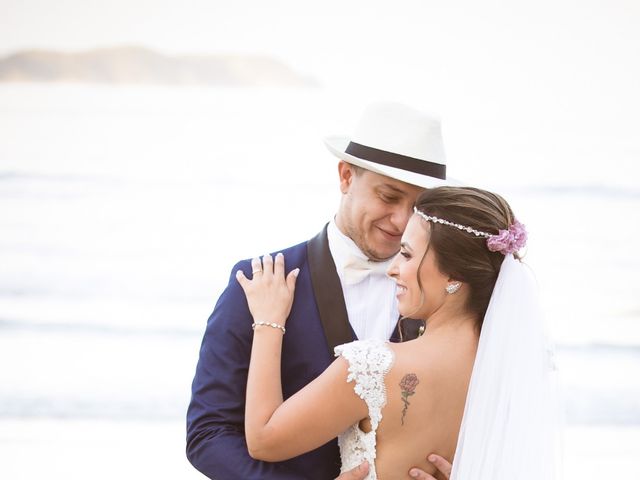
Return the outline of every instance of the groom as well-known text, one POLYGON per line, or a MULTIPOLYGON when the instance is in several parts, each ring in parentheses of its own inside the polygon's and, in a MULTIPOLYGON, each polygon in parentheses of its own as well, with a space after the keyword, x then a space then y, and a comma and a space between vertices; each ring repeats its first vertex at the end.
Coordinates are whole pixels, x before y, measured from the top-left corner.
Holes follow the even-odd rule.
MULTIPOLYGON (((307 242, 283 250, 288 271, 300 267, 293 306, 288 320, 282 355, 282 387, 285 400, 317 377, 332 362, 334 346, 358 339, 373 338, 399 340, 398 315, 395 294, 395 282, 384 274, 392 258, 399 251, 401 236, 411 215, 414 202, 422 189, 446 183, 446 168, 439 121, 405 106, 394 104, 374 104, 366 110, 352 138, 330 137, 324 143, 340 160, 338 168, 342 198, 336 217, 318 235, 307 242)), ((252 480, 332 479, 338 475, 340 464, 338 448, 335 440, 311 452, 284 462, 268 463, 255 460, 249 456, 244 436, 245 391, 252 339, 251 318, 243 292, 236 280, 235 273, 238 269, 251 276, 250 261, 242 261, 233 268, 229 283, 219 299, 208 321, 192 388, 192 396, 187 415, 187 455, 191 463, 206 476, 219 480, 252 480)), ((364 465, 360 470, 346 473, 340 479, 364 478, 367 469, 364 465)), ((415 335, 415 327, 402 332, 404 339, 415 335)), ((413 478, 429 478, 423 471, 413 478)))

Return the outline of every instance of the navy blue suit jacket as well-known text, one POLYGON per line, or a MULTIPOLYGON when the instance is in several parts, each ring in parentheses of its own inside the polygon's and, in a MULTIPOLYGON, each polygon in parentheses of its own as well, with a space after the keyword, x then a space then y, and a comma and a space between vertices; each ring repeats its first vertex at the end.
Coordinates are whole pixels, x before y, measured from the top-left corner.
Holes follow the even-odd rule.
MULTIPOLYGON (((237 263, 231 274, 228 285, 220 297, 207 323, 192 389, 192 397, 187 416, 187 455, 190 462, 205 475, 216 480, 282 480, 305 479, 322 480, 333 479, 338 475, 340 464, 338 448, 335 440, 311 452, 283 462, 271 463, 254 460, 248 454, 244 434, 244 413, 247 376, 253 335, 251 325, 253 321, 243 292, 235 277, 235 272, 240 268, 250 279, 251 269, 250 260, 237 263)), ((292 310, 286 324, 282 355, 282 384, 284 400, 288 398, 322 373, 333 360, 333 347, 354 340, 355 336, 349 324, 341 285, 329 249, 325 226, 322 232, 309 241, 284 250, 287 272, 295 268, 300 268, 292 310)))

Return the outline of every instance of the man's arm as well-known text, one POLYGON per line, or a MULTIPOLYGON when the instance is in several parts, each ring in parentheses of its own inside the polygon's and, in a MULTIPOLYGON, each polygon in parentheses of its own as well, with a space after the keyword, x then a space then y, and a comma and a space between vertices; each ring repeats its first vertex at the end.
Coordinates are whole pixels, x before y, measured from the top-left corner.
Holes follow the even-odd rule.
MULTIPOLYGON (((229 284, 219 299, 208 322, 192 387, 192 396, 187 415, 187 457, 194 467, 207 476, 219 480, 255 479, 272 480, 301 480, 301 475, 290 471, 283 464, 261 462, 253 459, 249 456, 244 435, 244 419, 245 393, 252 338, 251 319, 243 292, 232 274, 229 284)), ((241 262, 234 267, 233 272, 239 269, 250 272, 249 262, 241 262)))

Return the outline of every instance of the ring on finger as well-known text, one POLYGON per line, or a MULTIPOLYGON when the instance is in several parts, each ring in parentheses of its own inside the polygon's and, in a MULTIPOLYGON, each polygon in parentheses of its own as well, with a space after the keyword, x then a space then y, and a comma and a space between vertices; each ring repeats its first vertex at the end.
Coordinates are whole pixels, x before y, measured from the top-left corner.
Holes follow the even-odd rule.
POLYGON ((261 269, 254 269, 256 270, 252 270, 252 275, 254 275, 258 273, 262 273, 264 271, 261 269))

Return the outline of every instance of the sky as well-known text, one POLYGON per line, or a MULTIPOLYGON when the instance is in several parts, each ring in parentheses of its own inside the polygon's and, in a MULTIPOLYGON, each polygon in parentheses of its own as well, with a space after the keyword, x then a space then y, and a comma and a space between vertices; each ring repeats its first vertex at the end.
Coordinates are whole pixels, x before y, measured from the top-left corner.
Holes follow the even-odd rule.
POLYGON ((388 79, 410 72, 421 78, 434 75, 454 82, 459 71, 476 70, 481 81, 482 71, 499 64, 504 68, 508 65, 525 73, 535 73, 543 64, 547 73, 580 77, 596 73, 603 79, 623 71, 638 80, 640 44, 640 3, 634 0, 542 0, 537 2, 452 0, 448 1, 400 0, 393 2, 374 0, 303 2, 292 0, 237 0, 231 1, 195 0, 183 2, 163 0, 65 0, 53 2, 39 0, 0 0, 0 52, 32 47, 74 50, 114 44, 141 44, 172 52, 255 52, 275 55, 327 81, 371 78, 374 83, 381 77, 388 79))
MULTIPOLYGON (((604 165, 614 161, 622 183, 636 185, 636 164, 640 156, 640 114, 640 2, 633 0, 542 0, 538 1, 410 0, 385 1, 371 0, 304 2, 293 0, 176 1, 160 0, 69 0, 53 2, 33 0, 0 0, 0 55, 27 48, 78 50, 114 45, 142 45, 170 53, 258 53, 277 57, 302 74, 312 76, 339 98, 350 95, 368 100, 396 100, 439 113, 479 149, 496 149, 496 155, 507 155, 502 149, 525 152, 533 163, 540 161, 544 170, 554 168, 544 158, 566 158, 571 169, 585 173, 584 183, 596 182, 604 165)), ((462 145, 460 139, 454 138, 450 145, 462 145)), ((474 152, 470 149, 459 152, 468 156, 474 152)))

